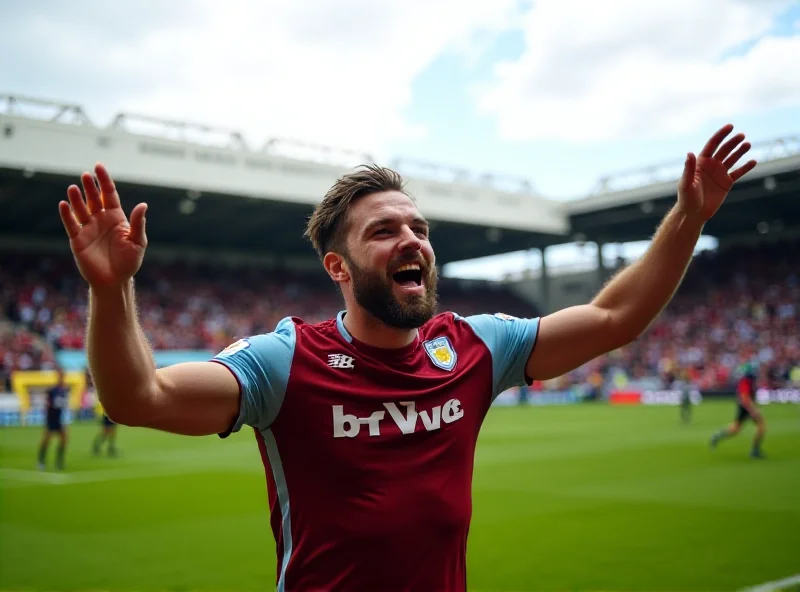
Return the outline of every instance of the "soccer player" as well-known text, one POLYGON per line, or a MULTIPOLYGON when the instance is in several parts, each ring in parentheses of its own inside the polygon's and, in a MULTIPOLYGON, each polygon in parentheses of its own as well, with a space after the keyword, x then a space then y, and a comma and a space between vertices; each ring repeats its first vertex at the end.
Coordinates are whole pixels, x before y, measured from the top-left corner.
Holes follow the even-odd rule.
MULTIPOLYGON (((100 456, 103 444, 108 442, 107 453, 109 457, 116 457, 118 453, 116 446, 116 439, 117 425, 107 414, 104 409, 100 421, 100 429, 93 442, 92 451, 94 456, 100 456)), ((87 391, 96 397, 96 390, 93 383, 91 373, 87 368, 86 377, 87 391)))
POLYGON ((58 207, 78 268, 89 285, 88 359, 100 400, 115 422, 182 434, 227 436, 246 425, 252 428, 264 462, 277 555, 278 590, 465 590, 467 538, 471 516, 471 487, 474 453, 479 430, 495 396, 509 388, 555 377, 630 342, 643 332, 669 301, 681 281, 705 223, 717 211, 734 183, 755 166, 755 161, 731 169, 750 147, 741 133, 726 140, 733 126, 725 126, 712 136, 698 156, 688 154, 675 205, 664 218, 646 255, 616 276, 590 304, 565 309, 542 318, 520 319, 497 313, 463 317, 453 312, 437 312, 437 270, 428 224, 396 172, 372 164, 343 176, 332 186, 310 218, 306 232, 329 276, 340 287, 345 307, 334 319, 312 325, 292 316, 282 319, 272 332, 237 340, 209 361, 184 363, 157 369, 137 318, 133 278, 141 265, 147 244, 144 203, 134 206, 128 222, 112 179, 102 163, 80 177, 84 190, 73 184, 58 207))
POLYGON ((666 388, 679 393, 679 401, 680 417, 683 423, 689 423, 691 419, 692 404, 691 399, 691 390, 692 386, 688 378, 689 375, 687 371, 674 368, 671 371, 667 372, 664 379, 664 383, 666 388))
POLYGON ((756 433, 753 440, 750 456, 758 459, 763 458, 761 447, 766 431, 766 423, 756 405, 756 369, 749 363, 745 368, 737 386, 737 406, 735 419, 731 424, 712 435, 711 444, 712 450, 723 440, 735 436, 740 432, 743 423, 750 419, 756 424, 756 433))
POLYGON ((104 410, 101 420, 101 428, 94 440, 93 445, 93 454, 98 457, 101 453, 103 444, 108 442, 107 453, 109 457, 116 457, 118 453, 116 446, 116 437, 117 425, 108 415, 104 410))
POLYGON ((57 383, 46 391, 46 417, 45 427, 38 451, 38 465, 40 470, 46 470, 46 459, 51 437, 55 434, 59 441, 56 453, 56 461, 55 465, 57 470, 64 470, 65 456, 67 441, 67 433, 63 421, 63 414, 68 405, 69 389, 65 383, 63 370, 60 366, 57 370, 57 383))

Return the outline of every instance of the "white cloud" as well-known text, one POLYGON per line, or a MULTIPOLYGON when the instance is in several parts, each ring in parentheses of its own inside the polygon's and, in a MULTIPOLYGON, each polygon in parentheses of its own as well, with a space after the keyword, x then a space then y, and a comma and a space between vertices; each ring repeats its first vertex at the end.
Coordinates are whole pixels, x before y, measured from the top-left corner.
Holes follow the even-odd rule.
POLYGON ((16 56, 12 71, 3 77, 10 90, 83 103, 102 124, 119 110, 237 128, 255 145, 272 136, 285 136, 338 146, 374 150, 400 138, 423 135, 425 129, 405 117, 414 78, 444 51, 464 49, 475 35, 504 28, 517 0, 384 0, 319 0, 298 2, 245 0, 153 1, 107 5, 95 0, 84 0, 80 5, 38 1, 19 6, 4 15, 5 25, 0 24, 0 53, 16 56))
POLYGON ((686 133, 709 121, 742 113, 800 103, 800 68, 796 68, 800 50, 800 36, 777 38, 767 35, 776 17, 790 2, 743 0, 605 0, 599 3, 580 0, 541 0, 528 12, 522 25, 527 47, 518 59, 496 65, 493 81, 475 90, 476 103, 480 111, 496 116, 501 137, 510 140, 558 139, 574 142, 597 142, 686 133))

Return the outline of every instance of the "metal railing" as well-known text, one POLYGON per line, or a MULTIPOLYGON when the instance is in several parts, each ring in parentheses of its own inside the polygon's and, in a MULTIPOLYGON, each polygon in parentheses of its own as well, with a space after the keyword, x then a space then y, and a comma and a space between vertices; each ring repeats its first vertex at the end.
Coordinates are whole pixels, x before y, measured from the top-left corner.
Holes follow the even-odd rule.
MULTIPOLYGON (((661 183, 677 181, 682 173, 684 164, 682 159, 652 165, 645 167, 617 173, 601 177, 589 197, 599 195, 640 188, 661 183)), ((760 162, 767 162, 784 158, 800 155, 800 136, 787 136, 753 144, 746 158, 754 158, 760 162)))

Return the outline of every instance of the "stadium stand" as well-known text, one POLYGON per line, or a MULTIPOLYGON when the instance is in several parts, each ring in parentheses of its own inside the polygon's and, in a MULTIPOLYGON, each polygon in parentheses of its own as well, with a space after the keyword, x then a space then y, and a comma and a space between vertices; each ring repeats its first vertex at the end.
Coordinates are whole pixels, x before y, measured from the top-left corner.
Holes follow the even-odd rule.
MULTIPOLYGON (((155 350, 181 349, 218 351, 237 338, 272 330, 280 319, 291 314, 312 323, 333 317, 343 306, 334 285, 326 275, 250 266, 232 268, 216 264, 169 263, 147 260, 137 277, 137 296, 143 328, 155 350)), ((4 251, 0 256, 0 284, 4 286, 0 298, 6 332, 0 344, 0 376, 18 369, 49 369, 54 363, 53 351, 83 348, 86 322, 87 290, 70 255, 4 251)), ((489 311, 501 311, 517 316, 532 316, 538 314, 534 306, 496 284, 441 278, 439 291, 442 306, 464 315, 489 311)))
MULTIPOLYGON (((629 346, 616 351, 546 385, 537 383, 535 389, 558 388, 581 384, 598 389, 623 375, 628 379, 658 376, 675 367, 688 373, 695 387, 705 390, 733 388, 737 367, 755 355, 762 363, 761 384, 770 389, 800 383, 800 310, 800 242, 790 242, 704 253, 696 257, 676 298, 645 335, 629 346)), ((234 268, 211 264, 171 263, 148 260, 137 277, 137 295, 144 329, 155 350, 189 349, 218 351, 237 337, 270 331, 281 317, 293 314, 313 323, 334 316, 342 305, 334 286, 325 275, 251 266, 234 268)), ((52 368, 57 350, 83 348, 87 291, 70 256, 6 251, 0 254, 0 280, 4 330, 0 335, 0 377, 7 378, 13 370, 52 368)), ((517 316, 534 316, 538 310, 499 284, 441 278, 441 307, 465 315, 483 312, 503 312, 517 316)))

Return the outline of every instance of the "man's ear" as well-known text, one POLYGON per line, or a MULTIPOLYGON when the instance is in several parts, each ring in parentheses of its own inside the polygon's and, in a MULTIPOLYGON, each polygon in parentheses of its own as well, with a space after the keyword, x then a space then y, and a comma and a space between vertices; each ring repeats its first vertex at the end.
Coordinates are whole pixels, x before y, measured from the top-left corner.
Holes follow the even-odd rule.
POLYGON ((334 252, 327 252, 323 259, 323 266, 333 281, 337 283, 343 283, 350 280, 350 273, 344 257, 334 252))

